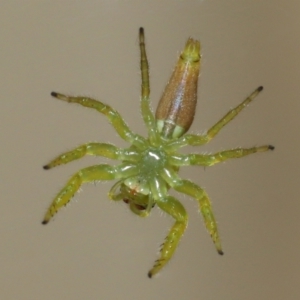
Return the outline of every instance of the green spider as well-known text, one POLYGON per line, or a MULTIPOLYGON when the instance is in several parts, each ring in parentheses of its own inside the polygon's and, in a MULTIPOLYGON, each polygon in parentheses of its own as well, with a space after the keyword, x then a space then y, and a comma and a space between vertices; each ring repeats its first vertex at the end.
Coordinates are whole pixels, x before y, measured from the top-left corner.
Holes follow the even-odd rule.
POLYGON ((118 180, 111 189, 108 195, 111 200, 117 201, 122 200, 129 205, 131 211, 141 217, 146 217, 155 205, 175 219, 175 223, 169 232, 160 250, 160 256, 148 274, 150 278, 161 270, 172 257, 187 226, 188 216, 182 204, 175 198, 167 193, 170 188, 194 198, 198 203, 207 229, 219 254, 223 254, 216 223, 207 193, 200 187, 191 181, 183 179, 177 174, 181 166, 198 165, 205 167, 233 158, 239 158, 253 153, 273 150, 274 146, 268 145, 246 149, 240 148, 218 152, 213 154, 182 154, 178 151, 183 147, 188 145, 195 146, 207 144, 227 124, 261 92, 264 87, 259 87, 247 98, 240 104, 229 112, 203 135, 186 134, 194 119, 197 97, 197 87, 200 65, 200 42, 191 38, 187 40, 185 47, 179 58, 170 80, 166 87, 157 109, 155 118, 150 107, 149 68, 145 49, 144 30, 140 27, 139 34, 139 39, 141 58, 141 111, 143 119, 148 131, 147 139, 132 132, 117 111, 102 102, 86 97, 74 97, 52 92, 51 95, 57 99, 95 109, 106 116, 121 138, 131 145, 127 148, 119 148, 111 144, 103 143, 87 143, 59 156, 46 165, 43 169, 49 169, 59 165, 68 163, 87 155, 99 156, 122 161, 119 165, 113 166, 106 164, 92 166, 82 169, 70 178, 65 186, 56 196, 46 213, 42 223, 47 224, 60 208, 68 203, 83 183, 97 181, 118 180))

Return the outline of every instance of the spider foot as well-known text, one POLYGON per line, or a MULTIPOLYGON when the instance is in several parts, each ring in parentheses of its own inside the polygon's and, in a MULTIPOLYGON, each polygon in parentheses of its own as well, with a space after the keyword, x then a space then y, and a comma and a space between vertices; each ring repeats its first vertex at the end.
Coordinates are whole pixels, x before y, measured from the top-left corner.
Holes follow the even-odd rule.
POLYGON ((58 93, 56 92, 51 92, 51 96, 56 97, 58 96, 58 93))
POLYGON ((152 269, 148 272, 148 277, 151 278, 160 271, 167 262, 167 260, 163 259, 159 259, 157 260, 156 260, 154 265, 152 269))
POLYGON ((66 96, 62 94, 55 92, 51 92, 51 96, 52 96, 58 99, 68 102, 70 102, 70 99, 71 97, 66 96))
POLYGON ((258 92, 261 92, 263 90, 263 86, 259 86, 257 89, 258 92))

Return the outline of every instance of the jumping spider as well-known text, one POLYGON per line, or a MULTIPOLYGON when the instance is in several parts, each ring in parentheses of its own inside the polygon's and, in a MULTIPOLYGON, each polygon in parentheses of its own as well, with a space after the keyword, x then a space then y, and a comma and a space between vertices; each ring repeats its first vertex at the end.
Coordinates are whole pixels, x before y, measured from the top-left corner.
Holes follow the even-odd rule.
POLYGON ((200 187, 191 181, 181 178, 178 173, 180 167, 189 165, 210 166, 228 159, 243 157, 253 153, 273 150, 274 146, 268 145, 246 149, 240 148, 218 152, 213 154, 182 154, 178 151, 186 145, 197 146, 206 144, 262 91, 263 87, 259 87, 247 98, 240 104, 229 112, 203 135, 186 134, 192 123, 194 118, 197 99, 197 87, 200 65, 200 42, 191 38, 187 40, 185 47, 179 58, 170 80, 167 85, 154 115, 150 106, 149 68, 145 50, 144 31, 141 27, 139 33, 139 39, 141 58, 141 113, 149 135, 145 138, 131 131, 119 113, 108 105, 93 99, 81 96, 77 97, 68 96, 54 92, 50 93, 53 97, 71 103, 77 103, 86 107, 92 108, 105 115, 120 137, 129 143, 129 148, 120 148, 108 143, 87 143, 59 156, 46 165, 43 169, 49 169, 89 155, 100 156, 121 161, 119 165, 113 166, 106 164, 95 165, 79 170, 67 183, 54 199, 46 214, 42 223, 47 224, 60 208, 68 203, 83 183, 96 181, 117 180, 108 194, 109 198, 116 201, 122 200, 129 205, 131 211, 141 217, 146 217, 155 205, 174 218, 175 222, 168 234, 160 250, 160 256, 148 274, 149 278, 160 271, 172 257, 187 226, 188 216, 181 202, 167 193, 170 188, 192 197, 197 201, 207 229, 219 254, 223 254, 216 223, 207 193, 200 187))

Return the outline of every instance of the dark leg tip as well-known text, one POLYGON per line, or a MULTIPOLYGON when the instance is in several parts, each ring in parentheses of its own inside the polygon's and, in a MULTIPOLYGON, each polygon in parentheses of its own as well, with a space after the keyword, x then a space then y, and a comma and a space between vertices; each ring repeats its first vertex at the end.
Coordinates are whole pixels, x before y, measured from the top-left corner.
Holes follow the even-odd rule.
POLYGON ((45 220, 41 222, 43 223, 41 224, 45 225, 49 222, 45 220))
POLYGON ((139 33, 142 34, 144 34, 144 28, 142 27, 139 28, 139 33))
POLYGON ((270 145, 269 144, 269 149, 272 150, 276 149, 275 148, 274 146, 270 145))
POLYGON ((257 89, 258 92, 259 90, 259 92, 263 90, 263 86, 259 86, 257 89))
POLYGON ((47 170, 51 168, 47 165, 46 165, 42 167, 44 168, 43 169, 47 170))
POLYGON ((58 93, 54 92, 51 92, 51 96, 56 97, 58 96, 58 93))
POLYGON ((152 274, 149 270, 148 275, 149 276, 147 277, 152 278, 152 274))
POLYGON ((218 250, 218 254, 223 255, 224 255, 224 252, 222 250, 218 250))

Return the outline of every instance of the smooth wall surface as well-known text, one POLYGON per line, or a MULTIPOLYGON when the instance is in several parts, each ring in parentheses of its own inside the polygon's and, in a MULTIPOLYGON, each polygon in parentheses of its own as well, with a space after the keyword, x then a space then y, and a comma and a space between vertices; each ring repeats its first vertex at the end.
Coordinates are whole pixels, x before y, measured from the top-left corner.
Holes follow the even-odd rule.
POLYGON ((291 300, 300 298, 299 278, 300 218, 299 179, 300 67, 299 60, 300 38, 300 1, 225 1, 175 0, 155 1, 29 1, 2 1, 0 13, 0 84, 1 88, 0 107, 1 177, 0 226, 0 299, 9 299, 198 299, 248 300, 256 299, 291 300), (83 186, 81 193, 46 226, 41 225, 42 218, 55 195, 73 173, 86 166, 103 163, 105 159, 89 157, 46 172, 41 167, 58 154, 90 141, 110 142, 125 148, 126 143, 120 139, 104 117, 89 109, 55 100, 50 95, 51 91, 92 96, 116 108, 135 132, 146 134, 139 109, 140 86, 138 31, 139 26, 145 27, 147 48, 151 71, 151 100, 155 108, 180 51, 189 35, 202 42, 202 63, 197 112, 191 132, 201 134, 259 85, 264 85, 264 92, 206 147, 188 148, 187 152, 214 152, 226 149, 272 144, 276 147, 275 152, 258 154, 207 168, 193 167, 182 169, 180 174, 204 187, 211 198, 221 235, 225 256, 219 257, 204 227, 195 201, 186 196, 174 194, 185 206, 190 216, 188 229, 171 263, 156 277, 150 280, 146 275, 157 256, 157 252, 173 220, 155 208, 149 218, 143 219, 132 214, 124 203, 112 203, 106 198, 112 182, 83 186))

